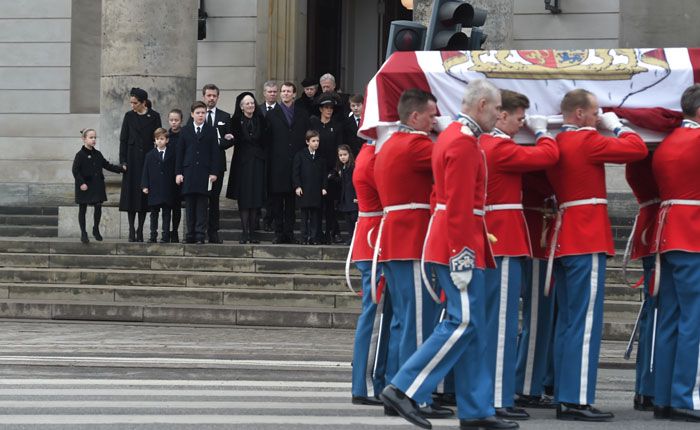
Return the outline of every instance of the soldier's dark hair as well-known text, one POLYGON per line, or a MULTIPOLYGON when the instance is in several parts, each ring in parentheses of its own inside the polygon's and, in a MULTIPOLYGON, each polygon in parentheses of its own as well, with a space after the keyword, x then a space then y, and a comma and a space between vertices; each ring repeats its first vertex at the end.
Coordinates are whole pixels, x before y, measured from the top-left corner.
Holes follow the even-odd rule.
POLYGON ((320 137, 320 135, 318 131, 314 130, 308 130, 306 133, 305 138, 307 142, 310 141, 311 138, 316 137, 320 137))
POLYGON ((429 101, 438 102, 434 95, 416 88, 412 88, 403 92, 399 100, 397 109, 400 121, 406 123, 413 112, 424 112, 427 108, 429 101))
POLYGON ((349 98, 349 102, 351 103, 362 104, 364 103, 364 96, 361 94, 355 94, 349 98))
POLYGON ((690 118, 694 118, 696 115, 700 106, 700 84, 694 84, 686 89, 683 93, 681 99, 681 105, 682 111, 685 117, 690 118))
POLYGON ((218 87, 214 84, 207 84, 203 86, 202 91, 202 95, 204 96, 207 90, 212 90, 216 91, 216 94, 219 95, 220 91, 218 87))
POLYGON ((517 109, 521 108, 527 110, 530 106, 529 99, 523 94, 502 88, 501 93, 501 109, 509 113, 510 114, 514 113, 517 109))
POLYGON ((174 114, 172 113, 179 115, 179 116, 182 121, 183 117, 183 113, 180 109, 176 108, 174 108, 168 113, 170 114, 174 114))
POLYGON ((565 115, 568 114, 573 113, 576 109, 581 108, 585 109, 591 106, 591 102, 590 98, 594 94, 584 89, 575 89, 565 94, 562 100, 560 105, 561 113, 565 115))
POLYGON ((191 111, 192 113, 198 108, 202 108, 206 110, 207 108, 206 104, 204 102, 200 101, 196 101, 192 103, 191 107, 191 111))

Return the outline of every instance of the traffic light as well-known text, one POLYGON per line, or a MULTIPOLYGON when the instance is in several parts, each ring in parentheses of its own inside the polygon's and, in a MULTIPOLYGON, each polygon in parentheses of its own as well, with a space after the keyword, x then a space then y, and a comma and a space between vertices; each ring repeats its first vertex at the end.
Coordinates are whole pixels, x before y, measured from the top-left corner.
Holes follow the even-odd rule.
POLYGON ((480 28, 485 22, 487 14, 485 10, 473 6, 462 0, 435 0, 426 39, 425 50, 479 50, 487 37, 480 28), (471 38, 461 30, 465 28, 472 28, 471 38))
POLYGON ((393 52, 400 51, 421 51, 425 43, 426 29, 424 25, 410 21, 391 21, 386 57, 387 60, 393 52))

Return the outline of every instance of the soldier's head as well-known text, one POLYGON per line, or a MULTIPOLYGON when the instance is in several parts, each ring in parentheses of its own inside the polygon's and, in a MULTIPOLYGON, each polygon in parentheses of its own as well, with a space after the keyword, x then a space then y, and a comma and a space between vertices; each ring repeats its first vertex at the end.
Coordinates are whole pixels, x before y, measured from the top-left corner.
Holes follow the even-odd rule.
POLYGON ((436 120, 437 110, 437 100, 433 94, 414 88, 404 91, 400 97, 397 110, 401 123, 411 127, 416 130, 428 133, 432 130, 436 120))
POLYGON ((486 80, 480 79, 469 82, 465 90, 462 100, 462 112, 470 117, 480 126, 483 131, 489 131, 493 129, 498 119, 501 108, 501 94, 499 89, 494 85, 486 80))
POLYGON ((592 93, 584 89, 576 89, 566 93, 561 102, 560 106, 564 123, 571 124, 581 127, 597 127, 599 106, 596 96, 592 93))
POLYGON ((681 106, 684 116, 688 119, 694 120, 696 121, 700 120, 700 84, 694 84, 686 89, 683 93, 681 99, 681 106))
POLYGON ((500 130, 512 137, 523 127, 525 119, 525 111, 530 107, 529 99, 523 94, 508 90, 501 89, 501 110, 496 123, 496 127, 500 130))

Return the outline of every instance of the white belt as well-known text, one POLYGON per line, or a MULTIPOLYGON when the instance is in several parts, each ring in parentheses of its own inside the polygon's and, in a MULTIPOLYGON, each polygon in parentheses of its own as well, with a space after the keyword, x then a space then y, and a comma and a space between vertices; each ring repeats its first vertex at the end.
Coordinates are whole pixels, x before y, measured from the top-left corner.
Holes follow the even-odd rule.
POLYGON ((564 202, 559 205, 560 211, 564 209, 576 206, 593 205, 607 205, 607 199, 599 198, 588 198, 590 199, 572 200, 574 201, 564 202))
POLYGON ((403 204, 388 206, 383 208, 383 214, 387 214, 394 211, 409 210, 430 210, 430 204, 424 203, 415 203, 411 203, 403 204))
POLYGON ((668 200, 661 201, 660 206, 663 209, 660 213, 657 230, 656 241, 656 250, 654 276, 654 287, 652 291, 652 296, 657 296, 659 291, 661 274, 660 251, 659 249, 660 245, 660 240, 665 222, 666 216, 669 208, 674 205, 695 206, 700 206, 700 200, 680 199, 670 199, 668 200))
POLYGON ((654 198, 656 199, 651 199, 643 202, 639 204, 639 208, 641 209, 647 207, 661 202, 662 201, 658 198, 654 198))
POLYGON ((383 216, 384 212, 383 211, 369 212, 364 212, 360 211, 359 213, 358 211, 358 217, 376 217, 383 216))
MULTIPOLYGON (((473 208, 473 214, 477 216, 483 216, 484 214, 484 210, 475 208, 474 210, 473 208)), ((441 204, 437 203, 435 207, 435 211, 446 210, 446 206, 445 204, 441 204)))
POLYGON ((524 209, 522 204, 495 204, 491 205, 486 205, 484 209, 485 209, 486 212, 498 211, 507 210, 522 210, 524 209))

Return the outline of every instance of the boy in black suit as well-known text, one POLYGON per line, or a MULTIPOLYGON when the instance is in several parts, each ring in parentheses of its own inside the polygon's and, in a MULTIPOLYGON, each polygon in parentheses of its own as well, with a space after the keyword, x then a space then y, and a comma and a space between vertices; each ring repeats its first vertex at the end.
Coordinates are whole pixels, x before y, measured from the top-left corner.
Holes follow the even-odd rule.
POLYGON ((182 193, 185 198, 187 231, 185 243, 204 243, 207 230, 209 197, 212 185, 217 179, 220 157, 216 128, 209 126, 205 123, 207 112, 207 108, 204 102, 196 101, 191 105, 191 114, 193 121, 183 128, 180 135, 176 164, 176 184, 182 184, 182 193))
POLYGON ((295 156, 293 160, 292 180, 297 198, 297 206, 301 208, 301 213, 303 244, 319 244, 319 220, 322 204, 322 196, 326 195, 327 180, 325 160, 317 152, 319 145, 319 132, 310 129, 306 134, 306 141, 308 148, 300 150, 295 156))
POLYGON ((351 113, 345 120, 343 125, 344 137, 344 143, 350 146, 354 157, 358 155, 364 140, 358 137, 357 134, 361 117, 364 101, 364 97, 360 93, 349 97, 351 113))
POLYGON ((174 203, 176 190, 175 177, 175 165, 176 155, 173 150, 167 148, 169 138, 167 130, 159 128, 154 132, 155 148, 146 154, 142 176, 142 191, 148 195, 148 204, 150 211, 150 236, 149 243, 155 243, 157 239, 158 219, 159 211, 162 211, 162 224, 161 243, 168 243, 170 239, 170 230, 171 212, 174 203))

